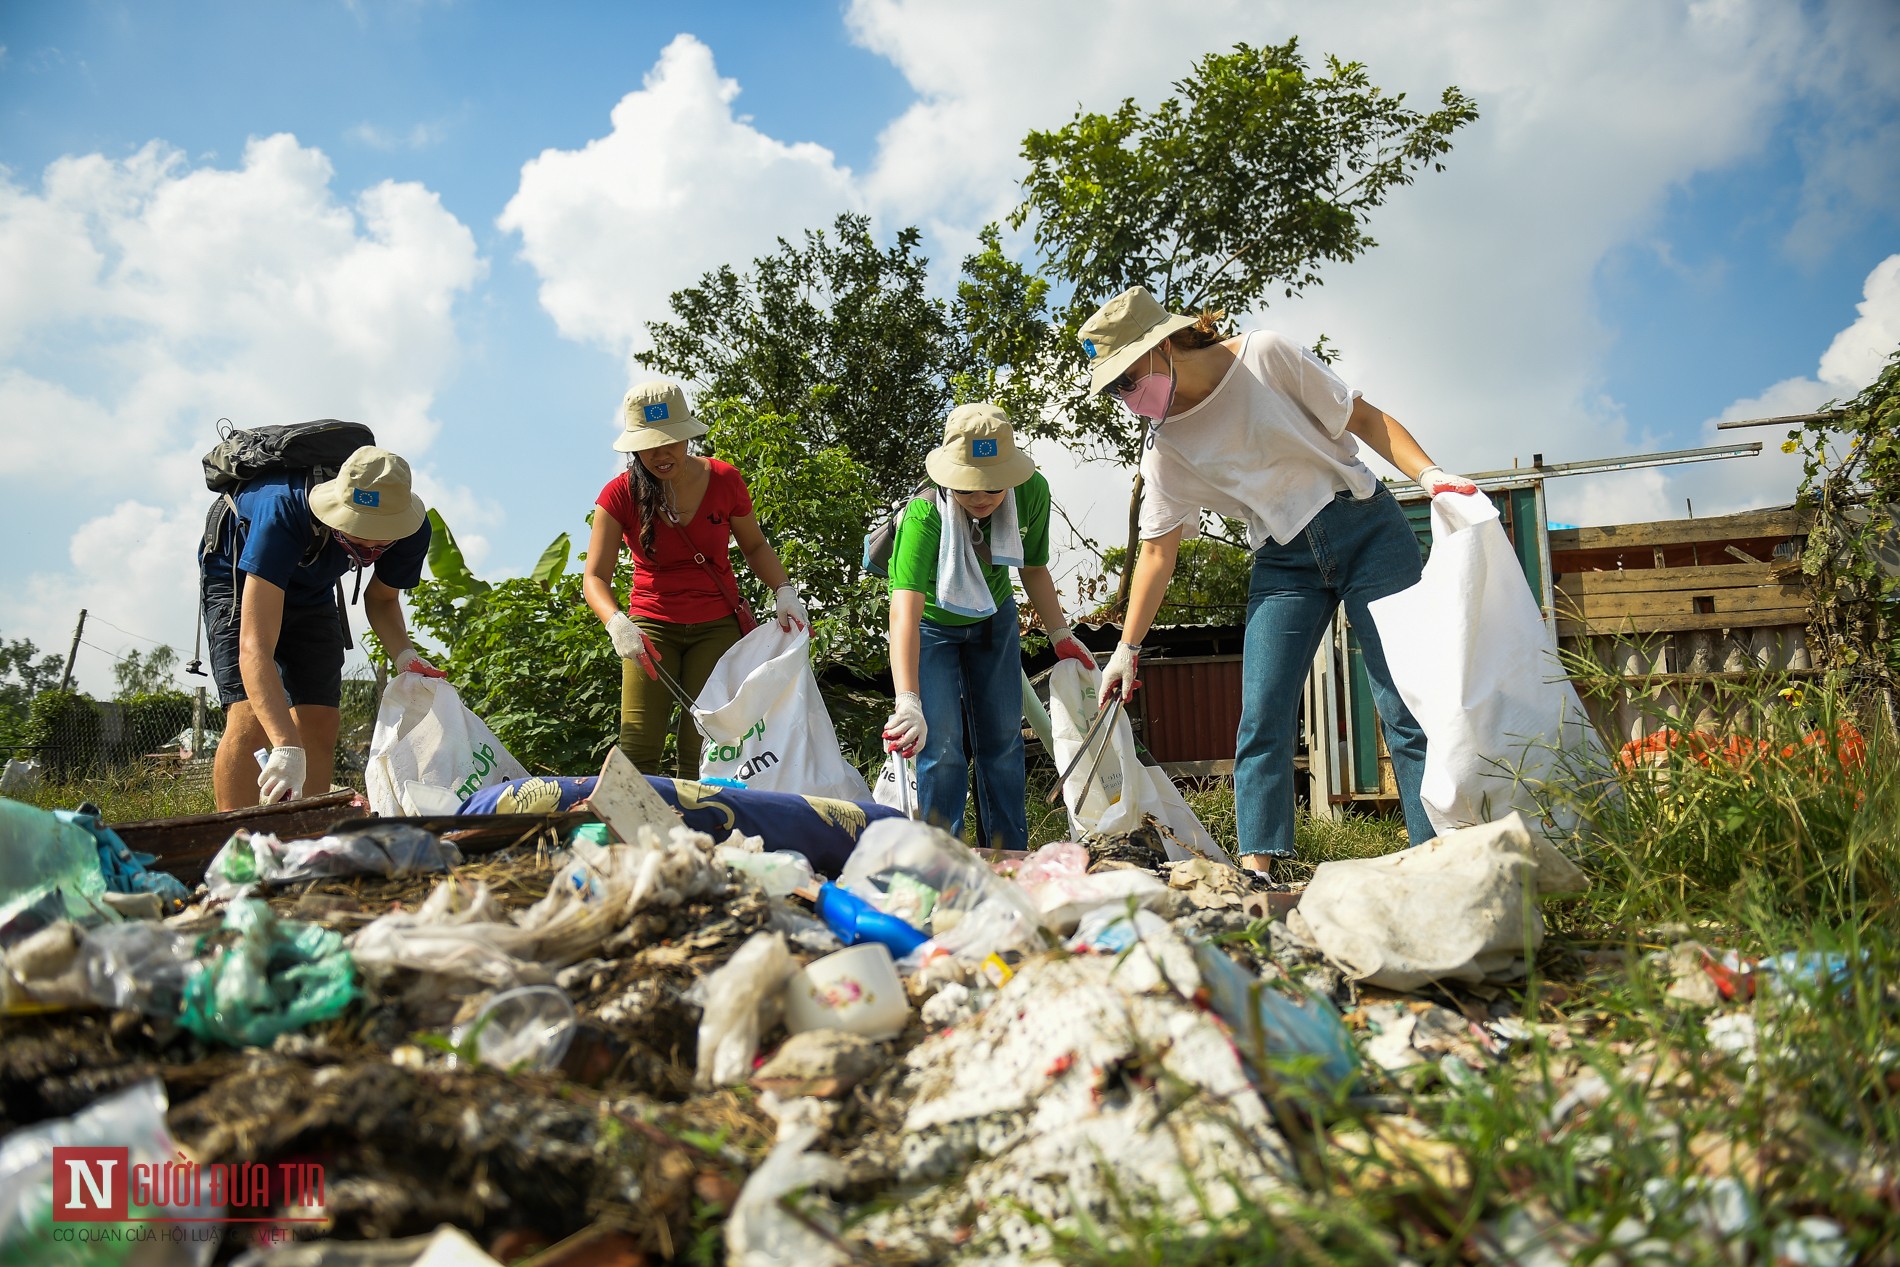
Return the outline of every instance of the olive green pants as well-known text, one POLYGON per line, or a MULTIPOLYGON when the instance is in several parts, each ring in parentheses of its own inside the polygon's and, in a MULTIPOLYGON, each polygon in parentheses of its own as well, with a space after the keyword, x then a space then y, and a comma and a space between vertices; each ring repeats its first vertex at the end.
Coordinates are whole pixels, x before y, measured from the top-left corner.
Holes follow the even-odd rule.
MULTIPOLYGON (((677 777, 691 779, 698 777, 701 738, 689 712, 680 708, 664 682, 648 678, 637 661, 623 661, 619 746, 643 774, 664 774, 659 768, 668 732, 677 733, 677 777), (679 713, 676 731, 673 722, 676 708, 679 713)), ((695 623, 671 623, 635 616, 634 622, 661 653, 660 666, 680 684, 689 697, 697 698, 718 661, 741 637, 737 617, 729 615, 717 620, 695 623)))

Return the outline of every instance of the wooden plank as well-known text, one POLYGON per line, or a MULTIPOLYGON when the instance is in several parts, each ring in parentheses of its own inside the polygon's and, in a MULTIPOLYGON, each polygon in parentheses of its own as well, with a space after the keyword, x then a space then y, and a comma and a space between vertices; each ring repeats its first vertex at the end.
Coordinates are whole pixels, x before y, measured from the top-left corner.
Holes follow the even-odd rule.
POLYGON ((592 794, 578 807, 589 810, 607 825, 617 839, 626 843, 637 843, 639 827, 652 826, 664 842, 670 827, 684 822, 680 812, 664 801, 620 748, 616 746, 609 750, 592 794))
POLYGON ((204 815, 108 824, 132 850, 155 855, 157 868, 169 871, 188 886, 199 883, 211 858, 238 829, 269 833, 286 840, 324 836, 337 822, 361 817, 368 808, 357 791, 342 789, 319 796, 204 815))
POLYGON ((1800 584, 1794 580, 1778 580, 1775 575, 1778 565, 1756 563, 1751 565, 1725 565, 1585 571, 1566 573, 1558 580, 1557 589, 1571 593, 1595 594, 1640 591, 1690 591, 1703 594, 1714 589, 1800 584))
POLYGON ((1578 595, 1562 587, 1554 595, 1559 618, 1599 621, 1629 615, 1746 613, 1797 608, 1805 610, 1810 597, 1804 588, 1789 586, 1736 589, 1714 589, 1706 591, 1632 591, 1578 595))
POLYGON ((1676 520, 1559 530, 1549 533, 1552 552, 1585 549, 1637 549, 1736 539, 1797 536, 1807 532, 1807 512, 1783 510, 1684 520, 1676 520))
POLYGON ((1648 633, 1792 626, 1806 626, 1809 616, 1808 609, 1803 606, 1774 611, 1766 611, 1743 614, 1724 613, 1706 614, 1652 614, 1580 621, 1558 611, 1557 637, 1602 636, 1648 633))

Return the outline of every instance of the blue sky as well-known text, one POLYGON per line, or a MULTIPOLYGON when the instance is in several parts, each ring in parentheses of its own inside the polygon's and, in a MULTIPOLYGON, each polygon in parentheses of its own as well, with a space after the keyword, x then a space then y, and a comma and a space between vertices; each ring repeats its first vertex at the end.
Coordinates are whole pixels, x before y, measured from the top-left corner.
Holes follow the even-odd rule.
MULTIPOLYGON (((574 529, 615 462, 606 445, 642 330, 673 288, 854 207, 885 231, 916 222, 946 278, 981 226, 1013 206, 1021 134, 1130 95, 1152 103, 1199 53, 1299 35, 1307 52, 1364 59, 1375 81, 1427 101, 1452 82, 1477 98, 1483 119, 1459 136, 1446 171, 1398 193, 1372 225, 1383 246, 1304 297, 1249 318, 1309 341, 1323 331, 1346 352, 1341 368, 1453 469, 1480 469, 1540 451, 1551 461, 1711 442, 1716 419, 1805 409, 1855 388, 1899 338, 1900 208, 1900 6, 1870 0, 1801 4, 1613 0, 1582 7, 1204 0, 1194 4, 869 0, 838 4, 176 3, 8 2, 0 11, 0 273, 0 452, 0 632, 60 648, 81 605, 132 632, 189 648, 194 616, 191 544, 204 499, 194 465, 221 413, 248 424, 331 415, 363 418, 412 459, 483 573, 522 572, 556 532, 574 529)), ((1788 466, 1771 459, 1551 485, 1553 516, 1596 523, 1775 503, 1793 495, 1788 466)), ((1107 538, 1124 512, 1128 473, 1038 452, 1070 512, 1107 538)), ((104 690, 112 654, 146 644, 105 627, 81 660, 83 683, 104 690)), ((1070 575, 1088 562, 1071 544, 1057 562, 1070 575)))

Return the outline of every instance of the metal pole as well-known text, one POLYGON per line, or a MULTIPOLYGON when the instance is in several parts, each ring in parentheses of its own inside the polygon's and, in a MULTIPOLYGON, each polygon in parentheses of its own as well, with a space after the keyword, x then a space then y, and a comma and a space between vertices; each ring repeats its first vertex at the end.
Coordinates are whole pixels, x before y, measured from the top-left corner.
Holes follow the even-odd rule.
POLYGON ((204 721, 206 706, 206 688, 200 685, 195 691, 192 725, 192 760, 200 760, 203 756, 204 721))
POLYGON ((71 682, 77 650, 80 643, 87 614, 85 609, 80 610, 59 688, 62 692, 66 690, 71 682))

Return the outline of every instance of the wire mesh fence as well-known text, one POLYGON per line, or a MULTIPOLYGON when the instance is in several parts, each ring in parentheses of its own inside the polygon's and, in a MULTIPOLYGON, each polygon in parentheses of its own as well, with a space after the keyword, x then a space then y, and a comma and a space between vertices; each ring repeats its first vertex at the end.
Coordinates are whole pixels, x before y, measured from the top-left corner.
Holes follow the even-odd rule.
MULTIPOLYGON (((63 785, 146 776, 209 787, 213 759, 224 730, 224 711, 206 694, 166 692, 101 702, 73 692, 48 693, 34 710, 33 721, 20 741, 0 744, 0 761, 5 761, 8 788, 0 788, 0 794, 14 794, 31 782, 63 785)), ((339 783, 361 782, 380 691, 376 678, 346 678, 342 685, 341 722, 336 749, 336 778, 339 783)))

